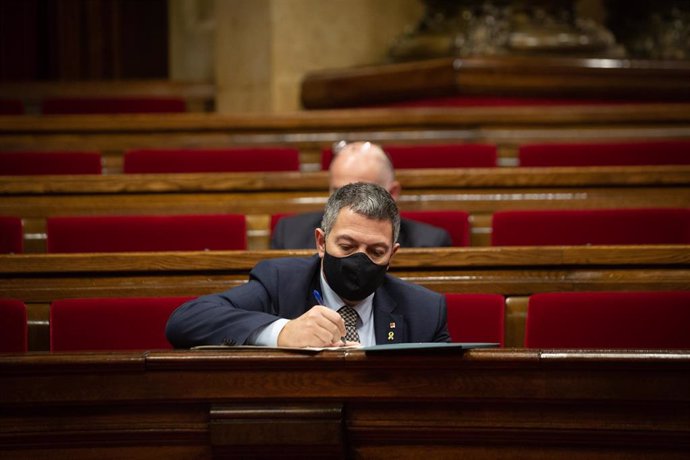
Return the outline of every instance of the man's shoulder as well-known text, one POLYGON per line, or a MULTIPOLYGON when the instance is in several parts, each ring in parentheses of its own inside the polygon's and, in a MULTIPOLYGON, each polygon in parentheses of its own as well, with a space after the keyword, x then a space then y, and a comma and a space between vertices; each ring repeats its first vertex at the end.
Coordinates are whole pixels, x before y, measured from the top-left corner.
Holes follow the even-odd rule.
POLYGON ((309 225, 316 226, 320 225, 323 215, 323 211, 317 211, 313 212, 301 213, 283 217, 278 221, 277 225, 286 226, 296 226, 309 225))
POLYGON ((401 233, 400 238, 402 246, 411 247, 435 247, 452 246, 452 241, 450 235, 445 229, 423 222, 403 218, 401 221, 401 233))

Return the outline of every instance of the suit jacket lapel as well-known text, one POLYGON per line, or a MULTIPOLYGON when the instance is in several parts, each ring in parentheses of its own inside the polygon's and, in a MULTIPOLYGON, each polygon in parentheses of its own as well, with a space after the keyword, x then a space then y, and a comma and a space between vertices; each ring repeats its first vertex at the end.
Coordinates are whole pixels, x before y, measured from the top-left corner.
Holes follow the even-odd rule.
POLYGON ((406 329, 403 315, 393 313, 397 307, 397 303, 388 293, 384 285, 377 290, 373 300, 374 321, 376 344, 384 344, 403 343, 406 341, 405 332, 406 329))

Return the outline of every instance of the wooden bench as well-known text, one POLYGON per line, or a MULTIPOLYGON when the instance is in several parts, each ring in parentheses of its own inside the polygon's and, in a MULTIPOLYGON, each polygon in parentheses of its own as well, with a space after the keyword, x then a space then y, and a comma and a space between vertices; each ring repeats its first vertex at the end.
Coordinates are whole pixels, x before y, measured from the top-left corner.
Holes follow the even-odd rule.
POLYGON ((216 114, 124 115, 6 116, 0 118, 0 150, 98 150, 104 154, 104 174, 122 172, 123 151, 133 148, 215 147, 273 145, 296 147, 300 150, 304 172, 319 169, 321 149, 339 140, 369 140, 382 143, 416 143, 453 142, 492 143, 497 145, 500 166, 515 165, 517 147, 526 142, 601 140, 675 139, 690 138, 690 103, 555 106, 382 109, 361 109, 310 111, 276 114, 216 114))
MULTIPOLYGON (((25 252, 43 252, 45 247, 45 217, 57 215, 228 213, 245 213, 248 217, 249 249, 260 250, 269 248, 269 220, 272 213, 299 212, 322 209, 327 199, 328 180, 325 172, 303 173, 184 174, 26 177, 3 177, 0 181, 0 215, 17 216, 24 219, 26 237, 25 252)), ((400 170, 397 175, 403 186, 403 194, 399 202, 401 210, 463 210, 470 213, 472 230, 471 245, 476 246, 489 246, 492 212, 506 209, 566 209, 589 208, 687 207, 690 202, 690 166, 627 166, 623 167, 561 168, 496 168, 453 170, 400 170)))
MULTIPOLYGON (((392 274, 439 292, 496 293, 506 296, 506 346, 519 347, 523 344, 525 315, 528 295, 538 292, 628 290, 690 290, 690 246, 682 245, 606 246, 410 249, 399 250, 391 267, 392 274)), ((31 350, 48 349, 48 305, 52 300, 65 298, 98 297, 194 296, 223 291, 246 282, 248 273, 255 264, 266 258, 311 255, 313 251, 220 251, 151 253, 0 255, 0 298, 15 298, 25 301, 29 310, 31 350)))
POLYGON ((687 459, 690 449, 690 355, 683 351, 481 350, 432 353, 413 352, 374 354, 358 350, 311 353, 238 348, 212 351, 156 351, 117 353, 31 353, 0 356, 0 441, 3 458, 49 458, 53 459, 116 458, 304 458, 306 452, 310 458, 474 458, 482 460, 513 456, 524 458, 687 459))

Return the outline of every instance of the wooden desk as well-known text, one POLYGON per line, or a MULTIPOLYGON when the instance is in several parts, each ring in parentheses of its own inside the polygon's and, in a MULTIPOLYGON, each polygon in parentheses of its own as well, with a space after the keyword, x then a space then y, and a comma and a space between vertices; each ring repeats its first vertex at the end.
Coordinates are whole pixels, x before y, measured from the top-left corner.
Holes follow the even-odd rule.
MULTIPOLYGON (((650 246, 606 246, 403 249, 396 254, 389 272, 401 278, 424 286, 438 292, 497 293, 506 296, 506 346, 519 346, 523 343, 527 298, 531 293, 560 291, 653 290, 690 290, 690 245, 655 245, 650 246)), ((222 251, 154 253, 73 254, 0 255, 0 297, 21 299, 28 304, 30 323, 30 350, 48 350, 49 303, 55 299, 89 297, 194 296, 223 291, 245 283, 252 267, 261 260, 275 257, 312 255, 313 251, 222 251)))
MULTIPOLYGON (((245 213, 248 217, 249 249, 260 250, 269 248, 269 215, 280 212, 300 212, 323 209, 327 196, 328 181, 326 172, 310 173, 170 174, 137 175, 2 177, 0 181, 0 215, 20 216, 25 220, 26 252, 43 252, 45 245, 45 218, 53 215, 245 213)), ((471 245, 488 246, 490 241, 491 213, 504 209, 549 209, 667 207, 687 207, 690 203, 690 166, 627 166, 621 167, 560 168, 476 168, 456 170, 401 170, 396 174, 404 189, 399 205, 404 210, 455 209, 471 213, 471 245)))
POLYGON ((515 458, 686 459, 690 453, 690 354, 686 351, 666 351, 478 350, 462 353, 375 355, 357 351, 331 351, 315 354, 264 350, 206 351, 0 355, 0 459, 19 458, 83 459, 90 458, 168 459, 251 458, 493 458, 510 456, 515 458))

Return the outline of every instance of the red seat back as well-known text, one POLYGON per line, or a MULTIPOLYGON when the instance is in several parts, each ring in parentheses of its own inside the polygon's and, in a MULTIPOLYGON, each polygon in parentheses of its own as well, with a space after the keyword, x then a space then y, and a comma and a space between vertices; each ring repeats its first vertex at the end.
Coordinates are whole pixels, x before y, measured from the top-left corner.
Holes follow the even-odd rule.
POLYGON ((84 174, 101 174, 101 155, 97 152, 70 152, 66 151, 36 152, 26 151, 24 152, 0 152, 0 175, 61 175, 84 174))
POLYGON ((145 97, 90 97, 86 98, 72 97, 61 97, 47 98, 43 100, 41 110, 43 114, 111 114, 120 113, 124 114, 143 113, 181 113, 186 112, 186 101, 181 98, 159 97, 145 97))
POLYGON ((0 216, 0 253, 8 254, 9 253, 23 253, 23 226, 22 221, 19 217, 5 216, 0 216))
POLYGON ((623 209, 500 211, 493 214, 492 231, 492 246, 539 245, 559 245, 654 244, 690 244, 690 209, 661 209, 623 209))
POLYGON ((22 101, 18 99, 0 99, 0 115, 20 115, 24 113, 24 106, 22 101))
POLYGON ((525 346, 535 348, 690 348, 690 291, 671 292, 571 292, 534 294, 529 299, 525 336, 525 346))
POLYGON ((596 143, 592 142, 582 143, 552 143, 521 145, 518 153, 520 166, 532 167, 553 166, 601 166, 636 165, 690 164, 690 140, 678 140, 676 141, 662 141, 616 142, 596 143))
POLYGON ((130 216, 49 217, 46 224, 47 236, 47 252, 54 253, 151 251, 245 250, 247 246, 245 215, 235 214, 219 215, 130 216))
MULTIPOLYGON (((481 144, 430 144, 426 145, 396 145, 384 146, 384 150, 388 154, 395 169, 436 168, 459 168, 482 167, 495 167, 497 162, 497 150, 495 145, 481 144)), ((328 170, 333 157, 332 150, 329 148, 322 150, 322 170, 328 170)))
POLYGON ((0 299, 0 352, 4 353, 15 352, 26 352, 28 348, 27 313, 26 305, 22 301, 11 299, 0 299))
POLYGON ((178 173, 211 172, 288 171, 300 171, 299 150, 291 148, 233 148, 231 149, 143 149, 131 150, 125 153, 123 167, 124 173, 178 173))
POLYGON ((173 310, 192 297, 163 297, 161 298, 90 298, 57 300, 52 302, 50 309, 50 351, 109 350, 172 349, 165 335, 166 323, 173 310))
POLYGON ((448 328, 453 342, 478 342, 499 343, 502 348, 504 344, 504 330, 505 302, 503 296, 498 294, 445 294, 447 304, 448 328))
POLYGON ((464 211, 400 211, 401 217, 426 223, 446 230, 451 236, 453 246, 469 246, 470 238, 469 214, 464 211))

